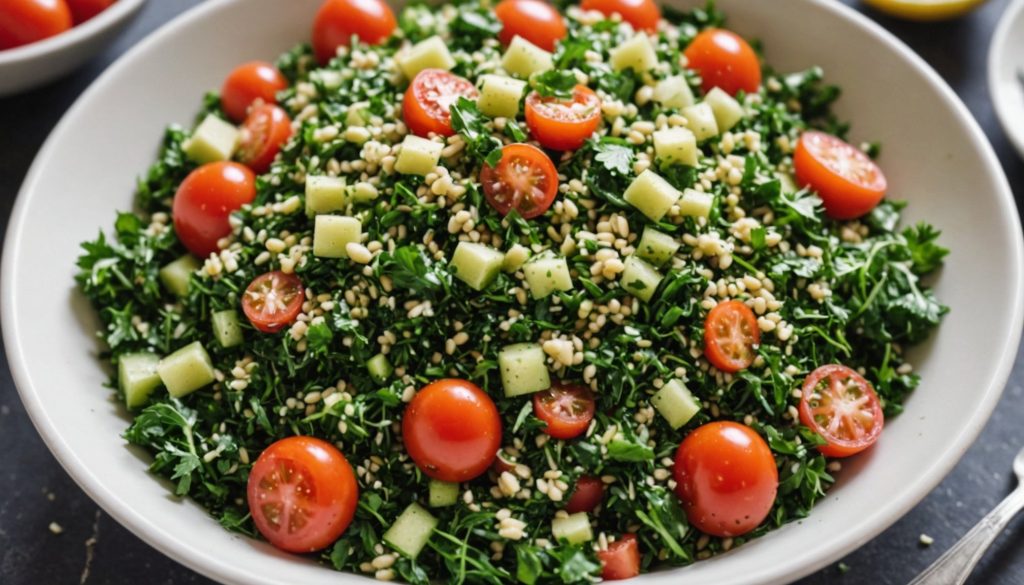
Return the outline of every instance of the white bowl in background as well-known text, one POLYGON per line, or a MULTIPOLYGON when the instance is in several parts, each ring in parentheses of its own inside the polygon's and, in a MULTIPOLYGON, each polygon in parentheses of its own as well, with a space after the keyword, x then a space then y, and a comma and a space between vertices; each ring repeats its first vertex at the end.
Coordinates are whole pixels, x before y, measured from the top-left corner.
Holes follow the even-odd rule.
POLYGON ((1016 0, 1009 5, 1001 17, 990 46, 988 58, 988 81, 990 94, 998 117, 1005 132, 1010 139, 1020 156, 1024 157, 1024 0, 1016 0))
MULTIPOLYGON (((870 451, 846 462, 838 483, 803 522, 794 523, 719 557, 682 569, 658 572, 635 580, 638 585, 679 583, 729 585, 786 582, 804 576, 864 544, 912 508, 950 471, 984 426, 1007 380, 1021 333, 1024 296, 1022 234, 1010 188, 985 136, 955 94, 920 58, 875 23, 832 0, 718 0, 736 31, 763 41, 770 64, 783 71, 823 65, 828 80, 844 87, 836 113, 853 122, 853 139, 883 141, 880 162, 889 179, 892 197, 909 200, 907 222, 927 219, 945 231, 942 242, 952 249, 935 291, 953 309, 931 340, 910 355, 924 381, 899 417, 887 422, 884 438, 870 451)), ((72 281, 80 242, 111 226, 115 209, 130 209, 136 179, 153 161, 166 123, 191 121, 203 95, 239 63, 256 58, 271 59, 306 38, 319 0, 213 0, 189 11, 138 45, 105 72, 68 112, 40 152, 22 188, 7 232, 0 280, 4 341, 21 398, 41 435, 67 471, 108 513, 144 540, 185 565, 224 583, 254 585, 366 583, 365 577, 340 574, 306 559, 281 553, 266 544, 229 533, 191 501, 174 499, 166 484, 146 473, 148 458, 120 439, 129 419, 104 386, 108 378, 96 355, 95 315, 72 281)), ((702 4, 704 0, 675 0, 679 6, 702 4)))

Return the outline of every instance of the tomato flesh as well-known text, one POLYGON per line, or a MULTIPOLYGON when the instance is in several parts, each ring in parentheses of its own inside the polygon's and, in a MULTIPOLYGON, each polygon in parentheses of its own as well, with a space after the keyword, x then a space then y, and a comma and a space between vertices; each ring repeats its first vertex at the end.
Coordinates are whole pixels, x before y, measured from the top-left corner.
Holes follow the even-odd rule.
POLYGON ((577 480, 571 496, 567 502, 565 507, 565 511, 571 514, 581 512, 591 513, 601 503, 604 493, 604 483, 598 478, 590 476, 581 476, 577 480))
POLYGON ((829 457, 847 457, 863 451, 878 441, 884 426, 884 416, 880 401, 871 384, 855 371, 843 365, 826 365, 818 368, 807 377, 803 386, 799 410, 801 422, 825 439, 827 443, 818 447, 819 451, 829 457))
POLYGON ((601 119, 601 101, 595 92, 584 86, 578 85, 574 88, 572 98, 567 100, 552 97, 544 98, 534 91, 527 97, 525 107, 525 117, 531 136, 546 148, 562 151, 577 150, 596 131, 601 119))
POLYGON ((438 69, 425 69, 417 74, 404 95, 403 102, 403 120, 413 134, 423 137, 433 133, 443 136, 450 136, 455 133, 451 125, 450 109, 460 96, 476 100, 479 96, 479 92, 471 82, 450 72, 438 69))
POLYGON ((531 145, 518 143, 503 146, 501 159, 495 167, 484 165, 480 172, 479 180, 482 185, 486 199, 502 216, 506 215, 514 208, 524 219, 530 219, 544 214, 552 204, 557 193, 558 185, 558 174, 553 162, 544 152, 531 145))
POLYGON ((717 87, 733 96, 741 90, 747 93, 756 93, 761 85, 762 75, 759 60, 754 50, 742 37, 723 29, 708 29, 698 34, 684 52, 690 68, 698 71, 701 75, 703 91, 706 93, 717 87))
POLYGON ((293 131, 290 118, 282 108, 271 104, 261 104, 252 108, 242 127, 239 149, 237 155, 238 159, 249 167, 255 174, 262 174, 268 171, 274 159, 291 136, 293 131))
POLYGON ((262 275, 254 279, 245 290, 242 297, 242 306, 244 314, 257 330, 267 333, 275 333, 294 322, 301 312, 305 297, 302 282, 297 276, 278 271, 273 271, 262 275))
POLYGON ((252 61, 236 67, 226 78, 221 90, 221 106, 227 116, 238 123, 246 119, 250 107, 259 101, 270 104, 276 103, 276 96, 277 92, 287 88, 289 83, 280 72, 270 63, 262 61, 252 61))
POLYGON ((822 200, 827 215, 835 219, 843 220, 856 219, 871 211, 885 196, 887 189, 887 181, 881 169, 862 151, 836 137, 818 131, 808 131, 801 135, 794 153, 794 169, 798 183, 815 191, 822 200))
POLYGON ((64 0, 4 0, 0 5, 0 50, 14 48, 43 40, 69 30, 73 24, 72 14, 64 0))
POLYGON ((338 46, 349 46, 352 36, 357 36, 362 43, 374 45, 382 43, 393 32, 398 23, 391 8, 381 0, 326 0, 321 6, 315 17, 312 35, 312 42, 316 58, 321 65, 326 65, 337 53, 338 46))
POLYGON ((498 39, 507 46, 516 35, 547 51, 554 52, 557 41, 566 38, 567 29, 560 13, 545 0, 502 0, 494 9, 495 14, 502 24, 498 39))
POLYGON ((619 539, 609 544, 607 550, 598 551, 597 556, 602 565, 602 579, 607 580, 622 580, 636 577, 640 572, 640 556, 638 542, 635 534, 628 533, 622 535, 619 539))
POLYGON ((654 0, 582 0, 581 5, 582 10, 595 10, 607 16, 617 13, 621 15, 623 20, 631 24, 634 29, 654 33, 661 17, 661 12, 654 0))
POLYGON ((556 383, 550 389, 533 394, 533 402, 535 415, 547 424, 543 431, 554 438, 563 439, 572 439, 585 432, 594 416, 596 405, 594 396, 590 389, 584 386, 561 383, 556 383))
POLYGON ((176 235, 190 252, 200 258, 205 258, 218 250, 217 242, 232 233, 228 219, 231 213, 241 208, 244 204, 252 202, 256 196, 255 177, 249 168, 235 162, 216 162, 201 166, 190 173, 178 188, 173 201, 172 212, 176 235))
POLYGON ((74 23, 77 25, 87 21, 105 10, 115 3, 115 0, 67 0, 67 4, 72 14, 74 23))
POLYGON ((741 301, 733 300, 720 303, 713 308, 706 317, 704 336, 705 356, 711 364, 723 372, 734 373, 750 367, 756 357, 756 349, 760 342, 760 332, 754 312, 741 301))

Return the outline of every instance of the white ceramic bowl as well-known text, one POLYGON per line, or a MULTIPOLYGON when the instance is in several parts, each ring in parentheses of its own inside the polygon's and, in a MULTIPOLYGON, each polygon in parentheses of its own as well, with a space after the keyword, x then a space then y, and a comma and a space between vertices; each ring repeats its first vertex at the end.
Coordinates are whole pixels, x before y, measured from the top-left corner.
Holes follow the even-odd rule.
POLYGON ((1009 5, 1000 19, 989 50, 988 67, 988 80, 990 93, 996 112, 1005 132, 1020 155, 1024 158, 1024 0, 1016 0, 1009 5))
POLYGON ((111 7, 84 23, 56 36, 18 48, 0 51, 0 97, 26 91, 62 76, 84 63, 102 50, 132 20, 146 0, 118 0, 111 7))
MULTIPOLYGON (((937 295, 953 308, 936 336, 910 356, 925 380, 901 416, 890 421, 878 446, 845 466, 839 482, 809 517, 720 557, 688 568, 641 577, 636 583, 738 584, 783 583, 812 572, 868 541, 910 509, 947 474, 980 431, 1000 395, 1015 354, 1022 325, 1022 235, 1010 189, 987 140, 960 101, 924 62, 874 23, 831 0, 719 0, 735 30, 764 41, 770 64, 787 71, 818 64, 845 90, 837 112, 854 123, 853 138, 883 141, 881 164, 887 172, 893 197, 909 199, 908 222, 926 218, 945 230, 943 242, 953 250, 937 284, 937 295)), ((8 359, 27 410, 47 444, 72 476, 107 512, 153 546, 197 571, 227 583, 251 585, 363 583, 364 577, 340 574, 309 561, 278 552, 265 544, 227 533, 192 502, 173 499, 167 485, 146 474, 147 456, 126 446, 120 435, 127 423, 126 414, 103 386, 107 379, 96 357, 95 316, 72 282, 79 243, 111 225, 115 209, 130 208, 135 178, 152 162, 165 124, 191 120, 205 90, 216 86, 236 63, 255 58, 271 58, 307 37, 318 0, 216 0, 201 5, 148 38, 108 70, 73 106, 42 149, 21 191, 5 241, 0 302, 8 359)))

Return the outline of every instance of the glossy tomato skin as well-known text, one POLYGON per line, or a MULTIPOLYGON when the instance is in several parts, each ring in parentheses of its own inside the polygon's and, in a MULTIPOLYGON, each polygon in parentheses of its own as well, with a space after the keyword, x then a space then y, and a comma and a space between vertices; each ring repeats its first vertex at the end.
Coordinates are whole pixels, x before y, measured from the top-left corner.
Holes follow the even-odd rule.
POLYGON ((66 31, 72 27, 73 23, 71 12, 64 0, 4 0, 0 5, 0 50, 14 48, 43 40, 66 31))
POLYGON ((598 478, 590 476, 581 476, 577 480, 571 496, 565 506, 565 511, 571 514, 581 512, 585 512, 590 513, 599 506, 603 498, 604 492, 604 483, 598 478))
POLYGON ((403 439, 407 452, 420 469, 431 478, 448 482, 462 482, 476 478, 491 466, 501 445, 502 427, 498 411, 492 399, 471 381, 458 379, 442 379, 429 384, 420 390, 406 408, 402 421, 403 439))
POLYGON ((597 553, 598 558, 602 565, 602 579, 607 580, 619 580, 630 579, 639 575, 640 571, 640 557, 638 541, 635 534, 627 533, 614 542, 609 544, 608 548, 597 553))
POLYGON ((312 35, 312 43, 316 57, 321 65, 325 65, 334 57, 339 46, 349 46, 353 35, 357 36, 363 43, 374 45, 382 43, 393 32, 398 23, 391 8, 381 0, 326 0, 321 6, 315 17, 312 35))
POLYGON ((261 104, 252 108, 242 126, 240 143, 236 157, 258 175, 268 171, 274 159, 292 135, 293 131, 290 118, 282 108, 272 104, 261 104))
POLYGON ((542 215, 549 209, 557 194, 558 184, 558 174, 555 165, 543 151, 532 145, 520 143, 506 145, 502 149, 502 158, 494 168, 485 164, 480 171, 479 178, 486 198, 492 207, 502 215, 506 215, 514 208, 525 219, 531 219, 542 215))
POLYGON ((528 95, 525 105, 525 117, 531 136, 546 148, 561 151, 577 150, 597 129, 601 119, 601 101, 594 91, 582 85, 574 87, 572 99, 542 98, 535 91, 528 95))
POLYGON ((881 169, 862 151, 836 137, 818 131, 808 131, 801 135, 794 152, 794 168, 797 180, 801 187, 808 187, 815 191, 822 200, 827 215, 835 219, 843 220, 856 219, 871 211, 885 196, 887 189, 887 181, 881 169))
POLYGON ((655 32, 661 16, 660 10, 654 0, 583 0, 580 5, 583 10, 595 10, 607 16, 617 13, 621 15, 624 21, 630 23, 634 29, 641 30, 651 33, 655 32))
POLYGON ((733 96, 741 90, 751 94, 757 92, 761 84, 762 78, 760 63, 755 51, 742 37, 723 29, 708 29, 698 34, 684 52, 688 62, 688 67, 698 71, 702 78, 702 87, 705 93, 717 86, 733 96))
POLYGON ((75 25, 80 24, 94 17, 114 4, 116 0, 66 0, 72 14, 75 25))
POLYGON ((589 388, 580 385, 561 383, 556 383, 551 388, 533 394, 534 414, 546 424, 544 432, 554 438, 566 440, 574 438, 585 432, 594 416, 596 405, 594 394, 589 388))
POLYGON ((561 14, 545 0, 502 0, 494 9, 495 14, 502 24, 498 39, 507 46, 516 35, 547 51, 553 52, 558 41, 566 37, 567 29, 561 14))
POLYGON ((250 323, 258 330, 265 333, 276 333, 293 323, 301 312, 305 297, 302 282, 296 275, 274 270, 259 276, 250 283, 244 292, 242 298, 243 311, 250 323))
POLYGON ((884 415, 879 398, 870 383, 855 371, 845 366, 833 364, 819 367, 810 374, 804 382, 799 410, 801 422, 823 437, 827 443, 818 447, 819 451, 828 457, 847 457, 861 452, 875 444, 879 438, 884 427, 884 415))
POLYGON ((721 371, 729 373, 735 373, 747 368, 751 365, 756 357, 756 349, 760 342, 760 332, 754 312, 742 302, 737 300, 732 300, 717 304, 706 316, 704 338, 705 356, 711 364, 721 371))
POLYGON ((262 61, 251 61, 237 67, 228 75, 221 89, 221 104, 224 111, 233 121, 240 122, 246 119, 250 107, 259 100, 265 103, 272 104, 276 103, 276 96, 277 92, 287 88, 288 83, 285 77, 270 63, 262 61))
POLYGON ((358 485, 350 464, 337 448, 322 440, 306 436, 293 436, 275 442, 260 455, 250 473, 247 488, 248 505, 255 524, 262 535, 277 548, 294 553, 311 553, 329 546, 343 534, 353 519, 359 495, 358 485), (291 513, 300 509, 302 514, 292 518, 291 513))
POLYGON ((460 96, 476 100, 480 93, 470 81, 447 71, 438 69, 425 69, 418 73, 403 96, 403 120, 413 134, 427 138, 431 132, 446 137, 455 134, 451 124, 450 108, 460 96))
POLYGON ((234 162, 217 162, 204 165, 192 171, 180 185, 175 195, 172 208, 173 222, 177 236, 191 253, 200 258, 205 258, 218 250, 217 241, 231 233, 231 228, 228 222, 229 215, 245 204, 253 201, 256 195, 255 176, 248 167, 234 162))
POLYGON ((778 474, 774 458, 768 445, 755 431, 744 425, 726 421, 707 423, 692 432, 682 442, 676 454, 674 476, 677 483, 676 490, 691 525, 707 534, 724 538, 743 535, 757 527, 768 515, 774 502, 778 487, 778 474))

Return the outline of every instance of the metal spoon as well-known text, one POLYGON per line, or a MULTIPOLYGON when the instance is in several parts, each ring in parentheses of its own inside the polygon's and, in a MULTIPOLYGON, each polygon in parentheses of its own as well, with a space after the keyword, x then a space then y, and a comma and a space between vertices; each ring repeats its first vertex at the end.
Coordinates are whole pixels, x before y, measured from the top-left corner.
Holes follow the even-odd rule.
POLYGON ((1013 469, 1018 481, 1018 487, 952 547, 923 572, 916 577, 909 585, 963 585, 990 545, 1016 515, 1024 509, 1024 448, 1014 458, 1013 469))

